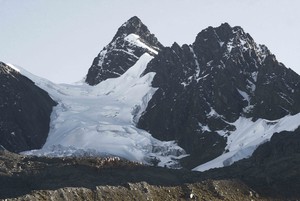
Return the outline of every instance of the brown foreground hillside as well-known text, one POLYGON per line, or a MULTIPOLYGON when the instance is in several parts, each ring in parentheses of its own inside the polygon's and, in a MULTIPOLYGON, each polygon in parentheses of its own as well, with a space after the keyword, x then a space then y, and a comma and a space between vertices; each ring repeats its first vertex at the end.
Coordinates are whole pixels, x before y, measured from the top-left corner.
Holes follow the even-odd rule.
POLYGON ((203 173, 189 171, 187 170, 172 170, 164 168, 151 167, 114 158, 46 158, 22 156, 5 151, 0 151, 0 199, 5 200, 115 200, 191 200, 262 200, 283 200, 275 197, 261 195, 241 181, 237 179, 207 179, 209 176, 203 173))

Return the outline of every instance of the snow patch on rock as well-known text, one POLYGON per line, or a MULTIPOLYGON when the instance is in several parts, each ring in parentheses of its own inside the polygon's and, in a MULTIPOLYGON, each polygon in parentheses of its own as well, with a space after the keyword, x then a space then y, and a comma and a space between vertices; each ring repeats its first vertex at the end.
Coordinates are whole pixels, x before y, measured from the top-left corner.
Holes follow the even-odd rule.
POLYGON ((158 54, 158 52, 141 41, 140 37, 138 35, 131 33, 133 34, 130 34, 124 38, 124 40, 129 42, 134 45, 140 47, 147 49, 155 54, 158 54))
POLYGON ((277 132, 288 131, 293 131, 297 129, 300 125, 300 113, 292 116, 288 115, 280 119, 274 121, 270 121, 265 119, 259 119, 254 122, 248 118, 241 117, 237 120, 231 124, 235 126, 237 130, 230 132, 230 133, 227 139, 227 145, 223 154, 216 158, 206 163, 196 167, 192 170, 199 171, 205 171, 214 168, 218 168, 230 165, 235 162, 242 159, 247 158, 251 156, 258 146, 270 140, 273 134, 277 132))

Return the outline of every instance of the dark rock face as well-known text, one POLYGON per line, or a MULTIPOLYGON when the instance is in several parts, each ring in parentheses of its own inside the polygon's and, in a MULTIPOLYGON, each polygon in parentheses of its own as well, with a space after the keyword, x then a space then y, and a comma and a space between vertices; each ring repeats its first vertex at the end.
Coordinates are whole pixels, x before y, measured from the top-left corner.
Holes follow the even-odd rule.
POLYGON ((280 197, 284 200, 296 200, 296 198, 300 196, 300 185, 300 127, 294 131, 290 132, 284 131, 273 135, 270 141, 258 147, 250 158, 239 161, 235 163, 231 166, 220 169, 211 170, 206 172, 209 177, 213 177, 225 179, 226 178, 239 178, 252 188, 257 190, 258 193, 261 193, 266 196, 270 195, 280 197))
POLYGON ((33 82, 5 64, 0 61, 0 140, 0 144, 6 149, 13 152, 18 152, 31 149, 37 149, 42 147, 46 140, 49 130, 50 116, 52 111, 52 107, 56 104, 49 96, 46 92, 37 87, 33 82))
POLYGON ((118 29, 118 30, 112 41, 102 50, 94 60, 89 70, 86 78, 86 82, 91 85, 95 85, 106 79, 118 77, 124 73, 129 67, 133 66, 142 54, 147 53, 151 55, 156 55, 163 47, 156 38, 141 21, 138 17, 132 17, 118 29))
POLYGON ((152 85, 158 89, 149 103, 147 108, 138 123, 138 127, 148 130, 155 137, 162 140, 177 140, 179 145, 192 155, 184 162, 191 161, 184 165, 190 168, 197 163, 202 163, 212 159, 221 154, 224 150, 226 138, 219 135, 219 131, 227 132, 236 129, 227 122, 233 122, 241 116, 254 118, 277 119, 289 114, 296 114, 300 111, 300 86, 300 76, 280 63, 276 59, 265 46, 256 44, 250 35, 246 33, 239 27, 232 27, 226 23, 216 28, 209 27, 198 34, 195 41, 192 45, 185 45, 181 47, 175 43, 170 47, 164 48, 149 64, 145 72, 156 72, 152 85))

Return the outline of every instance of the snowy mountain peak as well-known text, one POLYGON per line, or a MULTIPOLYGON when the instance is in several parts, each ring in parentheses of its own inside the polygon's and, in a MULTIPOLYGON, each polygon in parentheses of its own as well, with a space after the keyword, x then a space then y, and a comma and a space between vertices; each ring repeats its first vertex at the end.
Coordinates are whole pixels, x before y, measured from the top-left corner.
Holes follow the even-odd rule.
POLYGON ((139 27, 144 24, 142 22, 137 16, 134 16, 132 17, 126 22, 121 26, 128 27, 133 26, 137 27, 138 25, 139 27))
POLYGON ((147 28, 137 16, 134 16, 120 26, 116 34, 113 39, 114 40, 118 37, 123 36, 123 37, 128 35, 132 33, 138 34, 139 33, 143 33, 138 35, 144 35, 145 32, 149 32, 148 28, 147 28))
POLYGON ((142 23, 142 21, 137 17, 135 16, 131 18, 120 27, 114 37, 112 41, 114 41, 118 38, 124 38, 129 35, 132 34, 138 35, 140 37, 145 41, 151 46, 153 46, 159 49, 160 48, 164 47, 163 46, 157 39, 149 30, 146 25, 142 23))
POLYGON ((148 29, 141 21, 138 17, 132 17, 120 27, 110 43, 105 47, 103 49, 94 60, 92 65, 90 68, 86 77, 86 82, 91 85, 95 85, 109 78, 113 78, 118 77, 124 73, 130 67, 145 53, 147 53, 153 56, 157 54, 163 47, 163 46, 158 40, 148 29))
POLYGON ((241 117, 254 121, 258 119, 275 120, 283 118, 287 115, 294 115, 300 112, 300 90, 298 84, 300 80, 300 76, 280 63, 276 59, 265 46, 256 44, 252 37, 240 27, 232 27, 226 23, 216 28, 209 27, 198 34, 193 44, 180 46, 176 43, 169 47, 164 48, 148 65, 145 73, 152 72, 156 73, 152 83, 153 87, 158 88, 140 119, 137 125, 141 128, 147 130, 155 137, 161 140, 177 140, 179 145, 189 153, 191 160, 185 159, 187 167, 191 167, 197 163, 202 163, 210 160, 226 151, 227 138, 237 127, 234 123, 241 117))

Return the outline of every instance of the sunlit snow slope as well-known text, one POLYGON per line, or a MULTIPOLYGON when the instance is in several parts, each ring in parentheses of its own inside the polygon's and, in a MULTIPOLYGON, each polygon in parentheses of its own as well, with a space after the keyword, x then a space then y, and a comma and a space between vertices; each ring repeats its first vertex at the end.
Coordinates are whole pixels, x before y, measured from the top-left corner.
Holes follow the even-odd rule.
MULTIPOLYGON (((273 134, 277 132, 288 131, 293 131, 297 129, 300 125, 300 113, 292 116, 288 115, 278 120, 272 121, 267 120, 263 119, 259 119, 254 122, 250 119, 242 117, 230 125, 235 126, 236 130, 229 133, 227 137, 227 145, 223 154, 216 158, 206 163, 194 168, 194 170, 199 171, 204 171, 209 169, 214 168, 222 167, 230 165, 239 160, 250 157, 258 146, 270 140, 273 134)), ((223 131, 218 131, 220 135, 224 135, 226 133, 223 131)))
POLYGON ((77 85, 55 84, 43 79, 36 77, 21 69, 21 73, 33 80, 37 85, 47 91, 59 104, 54 109, 51 119, 50 132, 47 141, 41 150, 34 150, 24 153, 44 156, 93 155, 112 155, 122 157, 129 160, 147 163, 154 160, 159 159, 159 166, 177 167, 176 159, 183 157, 185 154, 184 150, 179 147, 173 141, 165 142, 160 141, 154 138, 147 132, 135 127, 136 122, 154 93, 156 89, 151 87, 151 83, 155 73, 149 73, 140 77, 146 67, 147 63, 153 58, 149 54, 145 53, 128 71, 118 78, 107 79, 96 86, 92 86, 82 83, 77 85))

